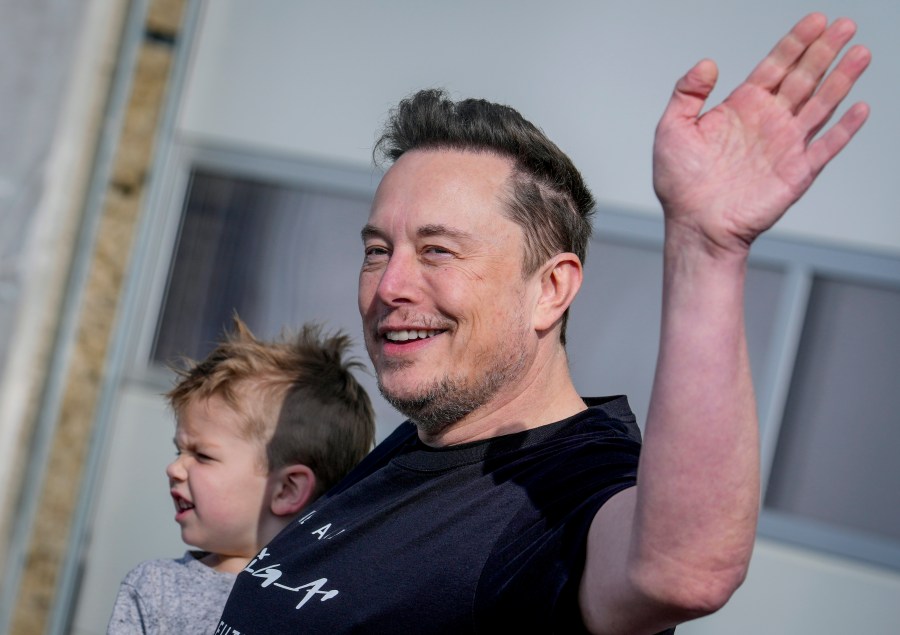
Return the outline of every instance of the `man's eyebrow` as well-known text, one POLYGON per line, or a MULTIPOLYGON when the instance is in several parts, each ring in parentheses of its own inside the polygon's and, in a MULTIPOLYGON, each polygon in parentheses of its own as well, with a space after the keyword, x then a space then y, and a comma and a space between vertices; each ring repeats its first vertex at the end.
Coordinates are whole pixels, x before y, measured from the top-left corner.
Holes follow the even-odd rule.
MULTIPOLYGON (((446 236, 452 238, 460 240, 467 240, 472 238, 472 234, 468 232, 441 224, 428 224, 419 228, 416 233, 418 237, 446 236)), ((384 232, 373 225, 367 224, 361 229, 361 237, 364 242, 370 239, 378 238, 386 240, 387 238, 384 232)))
POLYGON ((429 224, 421 227, 417 230, 417 235, 421 237, 444 236, 460 240, 468 240, 472 238, 472 234, 463 230, 440 224, 429 224))
POLYGON ((376 227, 370 224, 366 224, 362 229, 360 233, 362 241, 364 242, 367 240, 375 238, 384 238, 383 232, 376 227))

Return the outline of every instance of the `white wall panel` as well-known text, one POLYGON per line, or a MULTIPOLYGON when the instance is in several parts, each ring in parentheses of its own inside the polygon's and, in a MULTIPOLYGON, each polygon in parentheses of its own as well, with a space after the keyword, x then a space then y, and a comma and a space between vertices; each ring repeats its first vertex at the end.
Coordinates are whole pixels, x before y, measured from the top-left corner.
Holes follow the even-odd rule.
POLYGON ((895 34, 900 21, 900 3, 881 1, 860 3, 849 0, 761 0, 751 3, 724 3, 714 0, 626 3, 570 1, 554 3, 508 0, 424 3, 411 0, 371 3, 360 0, 328 3, 217 0, 208 4, 179 127, 183 133, 235 144, 333 160, 367 163, 376 131, 389 108, 402 96, 422 87, 444 86, 459 96, 477 96, 510 103, 548 132, 580 167, 602 203, 654 213, 657 208, 650 185, 650 152, 653 130, 676 79, 700 58, 711 57, 719 63, 722 78, 713 99, 722 99, 798 18, 816 9, 832 17, 849 14, 861 27, 857 40, 869 44, 876 58, 853 96, 871 102, 874 112, 867 127, 775 231, 847 245, 900 252, 900 215, 896 214, 894 184, 897 161, 891 141, 900 139, 900 120, 893 114, 900 97, 900 41, 895 34))

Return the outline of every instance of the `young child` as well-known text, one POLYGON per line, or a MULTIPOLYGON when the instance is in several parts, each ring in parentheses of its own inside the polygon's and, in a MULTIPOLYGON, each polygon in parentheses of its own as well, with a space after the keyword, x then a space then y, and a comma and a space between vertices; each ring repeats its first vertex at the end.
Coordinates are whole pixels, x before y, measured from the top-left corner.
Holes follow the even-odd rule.
POLYGON ((188 551, 182 558, 145 561, 129 572, 121 584, 107 634, 140 633, 213 633, 236 575, 302 509, 343 477, 371 449, 374 439, 374 417, 370 399, 349 370, 359 363, 343 360, 350 339, 341 333, 324 338, 318 326, 305 326, 296 337, 284 336, 270 343, 257 340, 239 318, 234 317, 234 330, 205 360, 179 372, 179 382, 167 395, 176 417, 176 457, 166 471, 183 541, 203 551, 188 551))

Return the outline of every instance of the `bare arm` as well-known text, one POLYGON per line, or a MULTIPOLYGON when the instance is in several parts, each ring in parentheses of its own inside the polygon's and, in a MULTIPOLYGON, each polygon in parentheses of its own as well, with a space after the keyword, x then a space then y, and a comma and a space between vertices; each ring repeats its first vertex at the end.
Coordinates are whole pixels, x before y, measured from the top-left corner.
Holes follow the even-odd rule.
POLYGON ((722 104, 699 116, 718 76, 714 62, 704 59, 680 79, 658 127, 654 152, 654 186, 665 211, 664 290, 660 349, 636 488, 617 495, 596 515, 588 541, 588 555, 580 592, 581 611, 592 633, 654 633, 670 625, 714 611, 726 601, 743 580, 753 546, 759 502, 758 426, 744 331, 743 292, 748 251, 754 238, 773 225, 807 189, 823 168, 844 147, 868 117, 866 104, 854 104, 832 127, 816 138, 870 61, 868 49, 853 46, 830 73, 825 73, 855 32, 855 24, 843 18, 828 26, 825 16, 813 14, 800 21, 722 104))

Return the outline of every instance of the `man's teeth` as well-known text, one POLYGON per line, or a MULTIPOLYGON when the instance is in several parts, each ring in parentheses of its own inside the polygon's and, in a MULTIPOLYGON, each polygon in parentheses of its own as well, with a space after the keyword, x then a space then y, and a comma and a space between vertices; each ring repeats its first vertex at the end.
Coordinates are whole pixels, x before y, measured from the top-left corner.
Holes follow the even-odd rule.
POLYGON ((176 502, 176 506, 179 511, 183 511, 191 509, 195 506, 184 499, 177 499, 176 502))
POLYGON ((385 334, 386 338, 391 341, 406 341, 418 339, 426 339, 434 336, 440 331, 434 330, 402 330, 400 331, 390 331, 385 334))

